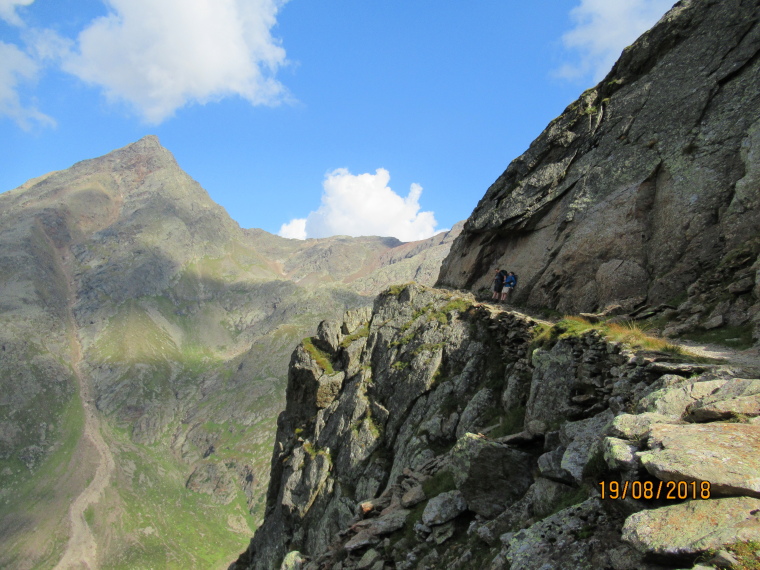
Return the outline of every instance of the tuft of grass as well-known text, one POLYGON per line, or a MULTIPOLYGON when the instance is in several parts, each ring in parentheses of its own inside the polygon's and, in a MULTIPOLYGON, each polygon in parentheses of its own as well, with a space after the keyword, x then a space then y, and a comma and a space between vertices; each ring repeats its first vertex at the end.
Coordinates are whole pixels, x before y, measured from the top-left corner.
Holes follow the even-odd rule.
MULTIPOLYGON (((733 554, 737 559, 739 564, 731 567, 734 570, 760 570, 760 557, 757 553, 760 549, 760 541, 748 541, 746 542, 737 542, 732 544, 724 545, 720 550, 727 550, 733 554)), ((707 551, 698 558, 696 562, 703 562, 708 561, 714 557, 717 553, 719 549, 713 549, 707 551)))
POLYGON ((310 442, 308 441, 302 446, 305 452, 313 459, 320 455, 326 458, 331 465, 332 459, 330 454, 328 450, 323 449, 319 448, 310 442))
POLYGON ((562 510, 585 501, 588 497, 588 490, 584 487, 579 487, 579 488, 569 491, 561 496, 555 505, 553 510, 546 516, 548 517, 562 510))
POLYGON ((361 338, 368 337, 369 335, 369 323, 366 323, 356 331, 343 339, 340 344, 341 347, 345 348, 355 341, 361 338))
POLYGON ((551 346, 559 339, 578 337, 590 331, 596 331, 609 341, 623 343, 634 349, 668 353, 695 361, 707 361, 703 358, 691 353, 687 350, 664 339, 647 332, 647 327, 633 321, 627 321, 623 323, 602 322, 598 323, 591 323, 580 316, 567 316, 552 326, 540 325, 536 327, 531 345, 532 348, 551 346))
POLYGON ((324 352, 314 345, 313 338, 311 337, 307 337, 301 342, 304 348, 315 361, 319 367, 323 369, 328 374, 334 374, 335 372, 328 354, 324 352))
POLYGON ((395 370, 402 370, 406 369, 409 365, 409 363, 404 361, 398 360, 391 365, 391 368, 395 370))
POLYGON ((429 479, 423 482, 422 486, 426 496, 431 498, 445 492, 451 491, 456 489, 456 485, 453 474, 447 470, 439 471, 429 479))
POLYGON ((387 294, 398 297, 402 292, 408 288, 412 283, 406 283, 404 284, 400 284, 389 287, 386 291, 387 294))

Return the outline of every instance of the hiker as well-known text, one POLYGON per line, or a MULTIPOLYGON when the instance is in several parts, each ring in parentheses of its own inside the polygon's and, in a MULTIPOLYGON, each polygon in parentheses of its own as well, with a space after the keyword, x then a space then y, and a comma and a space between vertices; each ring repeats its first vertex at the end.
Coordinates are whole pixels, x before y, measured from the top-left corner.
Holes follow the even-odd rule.
POLYGON ((516 286, 517 282, 517 277, 514 273, 510 271, 504 278, 504 283, 501 295, 501 301, 506 302, 508 295, 513 291, 516 286))
POLYGON ((502 293, 503 288, 504 284, 504 277, 503 272, 497 269, 494 274, 493 287, 492 286, 493 294, 492 299, 498 302, 502 293))

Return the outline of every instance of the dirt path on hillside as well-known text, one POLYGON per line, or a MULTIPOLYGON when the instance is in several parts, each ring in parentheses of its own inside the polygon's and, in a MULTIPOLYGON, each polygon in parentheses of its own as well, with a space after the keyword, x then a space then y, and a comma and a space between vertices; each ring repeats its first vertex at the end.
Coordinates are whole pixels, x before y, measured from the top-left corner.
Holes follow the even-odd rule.
MULTIPOLYGON (((749 378, 760 378, 760 345, 744 350, 740 350, 725 346, 678 339, 667 339, 670 343, 680 346, 689 352, 695 355, 724 361, 728 365, 736 367, 741 369, 744 377, 749 378)), ((485 300, 479 301, 495 311, 503 310, 518 313, 529 317, 541 323, 548 324, 555 324, 557 320, 539 316, 537 312, 523 308, 517 309, 507 304, 494 304, 485 300)))
POLYGON ((90 384, 80 371, 81 355, 82 351, 78 336, 77 327, 73 312, 75 298, 73 282, 69 271, 65 271, 68 279, 69 299, 69 321, 72 351, 72 367, 76 377, 83 406, 85 419, 82 440, 87 440, 95 447, 99 459, 93 479, 77 498, 70 504, 69 513, 70 535, 64 554, 54 570, 81 569, 93 570, 97 568, 97 542, 85 518, 85 513, 88 507, 97 503, 108 485, 115 466, 113 456, 101 433, 101 420, 95 405, 90 384))
POLYGON ((740 368, 744 373, 745 377, 752 378, 760 378, 760 347, 755 347, 744 350, 739 350, 719 345, 701 343, 693 341, 683 340, 671 341, 672 342, 697 355, 720 360, 725 360, 726 364, 740 368))

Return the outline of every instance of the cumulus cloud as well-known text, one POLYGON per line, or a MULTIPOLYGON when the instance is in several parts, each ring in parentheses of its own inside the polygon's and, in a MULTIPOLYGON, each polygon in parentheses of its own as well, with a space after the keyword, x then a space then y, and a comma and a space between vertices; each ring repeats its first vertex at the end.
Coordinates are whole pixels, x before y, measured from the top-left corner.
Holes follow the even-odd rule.
POLYGON ((35 61, 16 46, 0 41, 0 115, 9 117, 25 130, 30 130, 34 125, 55 126, 55 120, 41 112, 32 105, 26 105, 22 103, 19 88, 21 83, 31 83, 36 80, 41 67, 35 61))
POLYGON ((0 0, 0 18, 12 25, 19 26, 24 24, 16 12, 16 8, 19 6, 28 6, 34 2, 34 0, 0 0))
POLYGON ((297 218, 281 226, 279 236, 302 239, 325 237, 336 235, 363 236, 371 235, 392 236, 404 241, 413 241, 427 238, 435 234, 437 223, 432 212, 420 212, 419 200, 422 190, 420 185, 412 183, 408 195, 404 198, 394 192, 388 185, 390 178, 389 172, 381 168, 373 174, 367 173, 354 175, 342 167, 327 174, 324 182, 320 207, 305 218, 297 218))
POLYGON ((557 76, 571 80, 580 80, 591 76, 594 81, 599 81, 608 73, 624 48, 657 22, 674 4, 674 0, 581 0, 580 4, 571 10, 570 15, 576 26, 562 36, 562 43, 567 49, 576 54, 576 60, 565 64, 555 71, 557 76))
POLYGON ((110 101, 128 103, 148 123, 160 123, 186 104, 193 102, 204 103, 238 95, 254 104, 273 104, 285 97, 285 88, 273 78, 276 70, 285 63, 285 51, 271 34, 278 10, 287 0, 114 0, 108 0, 112 13, 96 19, 78 36, 77 49, 64 58, 63 69, 87 82, 102 87, 110 101))

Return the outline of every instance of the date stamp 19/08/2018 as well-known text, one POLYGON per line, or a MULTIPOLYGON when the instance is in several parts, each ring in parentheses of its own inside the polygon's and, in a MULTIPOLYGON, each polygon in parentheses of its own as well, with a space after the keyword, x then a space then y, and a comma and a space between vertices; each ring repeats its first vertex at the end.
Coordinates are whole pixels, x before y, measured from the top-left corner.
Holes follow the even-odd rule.
POLYGON ((623 500, 629 497, 636 500, 644 499, 648 500, 652 499, 657 500, 661 499, 670 500, 701 499, 705 500, 711 498, 711 483, 707 481, 661 481, 657 482, 647 481, 602 481, 598 483, 601 488, 601 500, 623 500))

